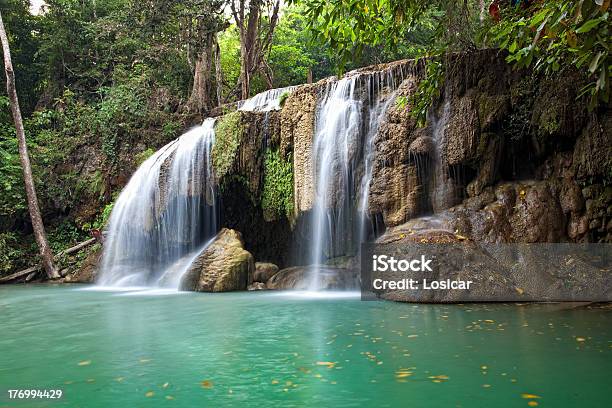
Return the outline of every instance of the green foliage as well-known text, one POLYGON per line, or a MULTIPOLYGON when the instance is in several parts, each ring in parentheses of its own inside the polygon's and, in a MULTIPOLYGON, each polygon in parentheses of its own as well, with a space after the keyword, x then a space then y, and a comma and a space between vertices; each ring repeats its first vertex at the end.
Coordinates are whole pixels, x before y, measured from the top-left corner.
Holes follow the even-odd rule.
POLYGON ((95 229, 102 230, 106 228, 112 212, 114 205, 114 201, 106 205, 105 205, 102 211, 96 218, 93 223, 84 223, 81 228, 85 231, 90 231, 88 230, 95 229))
POLYGON ((589 96, 589 109, 595 108, 601 102, 608 103, 610 98, 610 77, 612 68, 610 50, 610 15, 608 9, 609 3, 599 0, 569 1, 555 0, 535 4, 528 8, 512 8, 504 11, 502 20, 489 28, 488 33, 493 43, 509 52, 507 60, 514 63, 518 68, 532 66, 535 70, 549 75, 562 74, 564 69, 575 67, 590 81, 582 91, 580 96, 589 96))
POLYGON ((476 1, 442 0, 429 1, 417 0, 354 0, 350 1, 336 0, 296 0, 292 2, 304 5, 307 26, 315 41, 322 45, 329 46, 337 56, 334 60, 340 70, 347 68, 352 61, 359 60, 361 56, 369 56, 368 60, 381 62, 401 56, 405 58, 426 55, 429 49, 443 45, 449 49, 462 49, 474 47, 473 36, 478 19, 479 5, 476 1))
POLYGON ((137 166, 139 166, 155 153, 155 150, 151 148, 147 148, 147 149, 135 155, 135 162, 137 166))
POLYGON ((19 158, 17 141, 15 133, 15 129, 10 119, 8 98, 0 95, 0 216, 3 215, 11 217, 20 212, 24 211, 26 207, 25 193, 23 185, 23 177, 19 158))
POLYGON ((396 101, 397 105, 401 108, 405 108, 410 104, 410 113, 420 127, 425 126, 429 110, 433 103, 438 100, 444 81, 444 77, 445 71, 444 66, 439 57, 427 59, 426 72, 426 76, 418 83, 418 90, 411 98, 403 97, 398 97, 396 101))
POLYGON ((241 112, 237 111, 226 114, 217 120, 215 127, 215 141, 212 153, 212 159, 216 177, 220 179, 227 174, 235 160, 239 145, 242 138, 243 128, 241 117, 241 112))
MULTIPOLYGON (((87 233, 77 226, 73 221, 67 220, 62 222, 55 228, 50 229, 47 234, 49 243, 54 253, 56 253, 77 244, 87 238, 87 233)), ((36 251, 36 249, 32 247, 32 252, 36 251)))
POLYGON ((6 232, 4 233, 0 233, 0 276, 14 271, 19 264, 19 260, 25 255, 25 251, 22 247, 21 249, 18 235, 14 232, 6 232))
POLYGON ((291 94, 292 93, 288 91, 284 91, 279 97, 279 106, 283 107, 287 99, 291 94))
POLYGON ((283 159, 277 150, 268 150, 266 154, 264 165, 264 181, 261 205, 264 213, 264 217, 268 220, 273 220, 285 215, 288 219, 292 219, 294 210, 293 183, 293 169, 291 157, 287 160, 283 159))

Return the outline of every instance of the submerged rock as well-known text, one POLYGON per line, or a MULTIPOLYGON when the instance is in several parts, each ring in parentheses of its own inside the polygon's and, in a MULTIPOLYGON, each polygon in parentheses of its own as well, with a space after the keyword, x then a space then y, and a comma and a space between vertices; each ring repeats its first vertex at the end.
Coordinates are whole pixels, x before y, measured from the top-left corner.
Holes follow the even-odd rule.
POLYGON ((240 290, 245 290, 252 281, 255 267, 253 257, 249 252, 245 250, 241 235, 238 231, 225 228, 219 232, 215 238, 197 257, 183 277, 180 284, 180 290, 207 292, 220 292, 240 290))
POLYGON ((279 271, 278 266, 272 263, 264 262, 255 262, 255 272, 253 278, 253 282, 265 283, 279 271))
POLYGON ((254 282, 246 288, 249 291, 254 291, 265 290, 267 289, 265 283, 259 282, 254 282))
MULTIPOLYGON (((271 278, 267 283, 267 289, 290 290, 309 290, 315 273, 315 266, 294 266, 280 271, 271 278)), ((359 271, 355 269, 349 269, 326 266, 317 267, 319 275, 318 279, 319 285, 318 289, 327 290, 343 290, 358 289, 360 285, 359 271)))

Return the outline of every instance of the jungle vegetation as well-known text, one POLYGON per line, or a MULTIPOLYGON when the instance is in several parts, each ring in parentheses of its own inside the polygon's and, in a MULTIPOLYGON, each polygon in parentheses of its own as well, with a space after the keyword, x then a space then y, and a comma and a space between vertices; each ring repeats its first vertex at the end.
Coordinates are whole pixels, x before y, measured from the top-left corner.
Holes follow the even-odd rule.
MULTIPOLYGON (((585 79, 580 101, 594 109, 610 100, 610 0, 535 1, 417 0, 205 0, 46 0, 41 10, 31 11, 29 0, 0 0, 0 9, 11 45, 16 81, 38 197, 52 247, 56 251, 88 236, 90 229, 103 227, 122 182, 117 176, 126 170, 120 149, 127 143, 146 145, 132 160, 134 167, 164 142, 178 136, 194 116, 202 117, 215 107, 249 97, 265 89, 310 82, 358 67, 403 58, 429 58, 433 63, 423 84, 423 98, 413 103, 421 120, 438 91, 442 72, 435 64, 445 53, 495 47, 505 50, 501 57, 518 67, 530 67, 543 75, 554 76, 577 70, 585 79), (77 148, 86 145, 99 152, 98 167, 85 178, 68 160, 77 148)), ((11 116, 4 75, 0 80, 0 275, 27 265, 36 254, 20 163, 14 123, 11 116)))

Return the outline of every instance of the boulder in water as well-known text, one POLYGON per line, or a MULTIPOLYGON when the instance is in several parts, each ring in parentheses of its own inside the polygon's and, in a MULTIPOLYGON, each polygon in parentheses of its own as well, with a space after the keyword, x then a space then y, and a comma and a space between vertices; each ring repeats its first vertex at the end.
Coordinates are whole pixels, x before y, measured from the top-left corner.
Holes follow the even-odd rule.
POLYGON ((99 268, 100 261, 102 253, 102 247, 96 244, 95 248, 88 255, 83 262, 80 268, 72 275, 66 276, 64 282, 87 283, 92 283, 95 281, 99 268))
POLYGON ((255 262, 255 271, 253 279, 254 282, 266 283, 269 279, 275 275, 279 270, 278 266, 272 263, 264 262, 255 262))
POLYGON ((242 238, 239 232, 231 229, 223 228, 214 239, 196 258, 183 277, 179 286, 181 290, 207 292, 220 292, 240 290, 245 290, 251 284, 255 267, 253 257, 249 252, 245 250, 242 238))
POLYGON ((359 289, 360 285, 359 271, 355 269, 349 269, 333 267, 321 265, 318 268, 314 266, 296 266, 284 269, 275 274, 267 283, 267 289, 288 290, 309 290, 315 273, 319 274, 318 281, 319 285, 318 289, 327 290, 354 290, 359 289))

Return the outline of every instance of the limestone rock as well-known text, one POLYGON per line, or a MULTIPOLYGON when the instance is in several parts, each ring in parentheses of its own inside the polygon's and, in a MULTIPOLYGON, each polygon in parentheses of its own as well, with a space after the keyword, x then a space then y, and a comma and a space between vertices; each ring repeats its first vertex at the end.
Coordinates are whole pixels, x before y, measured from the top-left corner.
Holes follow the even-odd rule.
MULTIPOLYGON (((316 269, 312 266, 296 266, 281 270, 268 281, 266 285, 268 289, 285 290, 309 290, 316 269)), ((355 290, 359 288, 359 272, 354 269, 348 269, 325 266, 321 265, 318 269, 319 277, 319 289, 328 290, 346 290, 351 289, 355 290)))
POLYGON ((267 289, 265 283, 259 282, 254 282, 248 286, 247 289, 249 291, 254 291, 265 290, 267 289))
POLYGON ((306 85, 298 88, 288 96, 281 112, 281 136, 280 145, 282 154, 288 151, 293 151, 294 169, 294 191, 295 211, 299 213, 311 209, 313 204, 314 192, 312 161, 312 142, 315 130, 316 98, 316 85, 306 85))
POLYGON ((251 284, 255 267, 252 255, 244 249, 244 245, 240 233, 234 230, 223 228, 215 238, 197 257, 183 277, 180 284, 180 290, 207 292, 220 292, 240 290, 244 290, 251 284))
POLYGON ((265 283, 279 271, 278 266, 272 263, 262 262, 255 262, 255 272, 253 277, 253 281, 256 282, 265 283))
POLYGON ((98 272, 102 254, 102 247, 97 244, 96 243, 96 247, 89 254, 85 259, 80 267, 73 275, 69 275, 65 278, 64 282, 87 283, 93 283, 95 280, 98 272))

